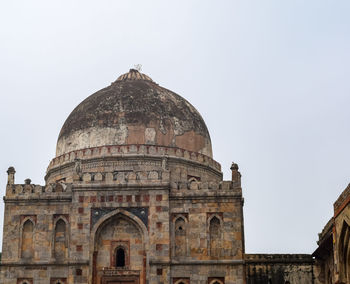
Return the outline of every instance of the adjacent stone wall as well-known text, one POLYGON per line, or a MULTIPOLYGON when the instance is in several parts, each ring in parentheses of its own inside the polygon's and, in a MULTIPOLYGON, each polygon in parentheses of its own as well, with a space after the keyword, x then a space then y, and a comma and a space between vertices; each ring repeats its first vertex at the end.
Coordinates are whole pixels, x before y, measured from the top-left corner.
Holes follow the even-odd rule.
POLYGON ((314 282, 314 260, 311 255, 295 254, 290 254, 286 255, 282 254, 246 254, 245 260, 246 262, 246 272, 247 284, 312 284, 318 282, 314 282))

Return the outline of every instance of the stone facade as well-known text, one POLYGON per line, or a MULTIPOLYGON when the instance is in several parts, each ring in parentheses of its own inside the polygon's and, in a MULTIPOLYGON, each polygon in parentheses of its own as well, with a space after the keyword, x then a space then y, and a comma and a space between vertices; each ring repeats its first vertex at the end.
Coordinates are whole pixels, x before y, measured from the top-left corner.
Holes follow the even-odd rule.
MULTIPOLYGON (((193 162, 185 161, 193 167, 184 167, 179 161, 168 158, 165 166, 162 157, 153 156, 153 163, 148 162, 144 165, 134 157, 118 167, 114 165, 114 177, 108 178, 108 171, 94 175, 94 181, 85 169, 96 173, 96 167, 102 168, 103 161, 98 162, 83 160, 81 178, 77 175, 73 183, 60 182, 43 186, 29 184, 19 185, 13 184, 10 177, 5 198, 4 243, 1 275, 3 283, 17 283, 17 279, 32 279, 37 283, 47 283, 51 280, 59 278, 68 283, 99 283, 110 278, 138 279, 142 283, 172 283, 173 279, 191 279, 191 283, 207 283, 208 278, 225 278, 225 283, 243 283, 243 244, 242 193, 239 181, 207 181, 213 173, 210 167, 195 171, 193 162), (124 248, 125 262, 122 270, 117 267, 116 253, 119 247, 124 248), (189 175, 203 181, 186 180, 189 175), (137 170, 141 165, 143 172, 137 170), (178 237, 180 227, 182 236, 178 237), (187 178, 181 182, 181 176, 187 178), (123 183, 118 179, 119 173, 123 183)), ((218 179, 222 176, 217 172, 218 179)))
POLYGON ((209 134, 198 112, 186 101, 179 96, 159 86, 133 69, 107 88, 93 95, 74 110, 63 127, 57 145, 57 155, 50 163, 45 177, 46 185, 33 185, 29 179, 23 184, 15 184, 15 168, 8 169, 8 183, 6 188, 3 245, 0 282, 5 284, 24 283, 213 283, 245 284, 244 264, 243 203, 240 175, 237 164, 232 165, 232 180, 222 181, 221 165, 213 160, 209 134), (133 106, 128 100, 130 96, 139 96, 140 102, 133 106), (87 121, 81 124, 73 121, 83 112, 87 121), (154 103, 161 110, 160 114, 155 111, 154 103), (164 111, 170 112, 171 116, 165 115, 164 111), (115 110, 115 114, 109 112, 111 108, 115 110), (145 114, 139 114, 144 108, 145 114), (111 125, 110 119, 116 119, 111 125))
POLYGON ((193 106, 178 95, 159 86, 147 76, 131 69, 130 72, 119 77, 116 82, 90 96, 74 109, 62 127, 56 147, 56 156, 49 164, 45 178, 45 185, 34 185, 29 178, 22 184, 15 184, 15 170, 12 166, 7 170, 8 180, 6 187, 3 244, 3 249, 0 270, 0 284, 47 284, 85 283, 92 284, 134 283, 211 284, 293 284, 350 283, 350 248, 349 243, 350 185, 334 204, 334 215, 319 236, 319 247, 313 255, 299 255, 245 254, 244 241, 243 203, 241 183, 241 175, 235 162, 231 165, 232 179, 223 181, 220 164, 213 159, 209 133, 203 119, 193 106))

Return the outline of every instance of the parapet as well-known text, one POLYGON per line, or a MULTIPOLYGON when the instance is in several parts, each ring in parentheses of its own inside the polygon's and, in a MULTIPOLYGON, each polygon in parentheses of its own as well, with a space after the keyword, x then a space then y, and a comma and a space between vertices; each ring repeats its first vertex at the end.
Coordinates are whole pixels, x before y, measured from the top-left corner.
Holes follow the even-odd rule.
POLYGON ((23 184, 13 184, 7 185, 6 191, 6 195, 5 199, 8 198, 15 198, 26 199, 46 197, 49 195, 54 195, 56 196, 58 192, 61 194, 66 192, 71 194, 72 184, 63 183, 49 184, 45 186, 38 185, 27 183, 23 184))
POLYGON ((246 263, 253 264, 260 264, 279 263, 283 264, 300 263, 314 263, 314 259, 313 259, 312 255, 308 254, 245 254, 245 259, 246 263))
POLYGON ((324 227, 321 233, 318 234, 319 240, 318 239, 317 244, 320 245, 325 239, 329 237, 330 234, 332 234, 332 229, 334 224, 334 220, 335 219, 331 218, 324 227))
POLYGON ((85 159, 101 157, 101 156, 106 157, 134 155, 160 156, 164 156, 181 158, 206 165, 218 171, 221 171, 221 167, 220 164, 208 156, 200 153, 185 150, 175 147, 154 146, 150 145, 123 145, 121 146, 104 146, 84 149, 71 152, 57 157, 53 159, 50 163, 47 171, 49 172, 52 169, 61 166, 70 162, 74 162, 76 158, 77 159, 85 159))

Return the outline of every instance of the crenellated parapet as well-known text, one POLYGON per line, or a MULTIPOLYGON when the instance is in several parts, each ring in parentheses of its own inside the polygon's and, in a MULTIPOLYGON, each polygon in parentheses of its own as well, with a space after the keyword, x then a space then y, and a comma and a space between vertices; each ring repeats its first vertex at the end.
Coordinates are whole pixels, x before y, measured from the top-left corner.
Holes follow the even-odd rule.
POLYGON ((216 202, 220 200, 224 202, 234 199, 243 204, 242 191, 241 187, 235 187, 233 181, 209 182, 195 182, 172 182, 170 185, 171 190, 170 197, 171 200, 180 200, 199 199, 212 200, 216 202))
POLYGON ((74 162, 70 162, 66 174, 63 167, 59 168, 59 174, 54 178, 57 180, 49 180, 45 186, 32 184, 30 179, 26 179, 24 184, 14 184, 15 172, 14 167, 10 167, 8 171, 9 179, 6 192, 6 198, 36 198, 59 195, 63 193, 71 193, 74 186, 96 187, 95 185, 119 188, 125 188, 155 186, 167 187, 172 192, 172 196, 211 195, 217 195, 233 194, 241 198, 242 193, 240 175, 237 164, 231 165, 232 175, 232 180, 228 181, 222 181, 219 176, 214 179, 208 175, 205 169, 185 167, 182 163, 172 161, 172 158, 164 157, 156 159, 152 159, 140 161, 134 158, 130 159, 109 159, 87 160, 75 159, 74 162))
POLYGON ((74 182, 78 183, 91 184, 97 184, 120 185, 124 185, 131 184, 129 185, 140 184, 153 184, 159 182, 169 182, 170 175, 169 171, 156 170, 144 171, 137 171, 129 169, 124 169, 126 170, 121 170, 109 172, 86 172, 74 175, 74 182))
POLYGON ((222 180, 222 174, 220 170, 220 165, 207 156, 201 154, 184 151, 180 149, 154 146, 131 145, 129 146, 118 146, 104 147, 82 150, 70 153, 53 160, 48 168, 45 179, 47 184, 61 181, 69 183, 83 182, 88 183, 100 182, 104 184, 117 184, 136 183, 140 181, 150 182, 153 181, 187 181, 189 177, 193 177, 198 180, 207 181, 218 181, 222 180))
POLYGON ((206 165, 218 171, 222 170, 221 169, 221 165, 210 157, 200 153, 194 152, 189 151, 175 147, 154 146, 150 145, 123 145, 121 146, 115 145, 111 146, 106 146, 90 148, 74 151, 57 157, 52 160, 49 165, 47 172, 57 167, 60 167, 68 163, 73 162, 77 159, 88 159, 100 157, 122 157, 136 155, 159 156, 164 156, 181 158, 206 165))
POLYGON ((6 189, 6 193, 5 200, 8 198, 18 198, 22 199, 41 198, 46 198, 49 196, 53 197, 62 195, 62 193, 71 193, 72 189, 72 184, 59 183, 55 184, 49 184, 45 186, 32 184, 28 184, 17 184, 7 185, 6 189))
POLYGON ((60 194, 65 193, 72 193, 72 183, 54 183, 48 184, 44 186, 40 185, 32 184, 29 178, 25 179, 24 184, 15 184, 15 171, 14 167, 10 167, 7 172, 8 174, 8 182, 6 188, 6 193, 5 200, 8 198, 16 198, 27 199, 34 198, 47 197, 47 195, 51 195, 55 196, 58 192, 60 194))
POLYGON ((236 187, 234 183, 232 181, 210 182, 190 181, 186 181, 188 182, 171 182, 171 189, 176 191, 177 190, 182 192, 182 190, 193 191, 227 191, 238 190, 242 189, 240 187, 236 187))
POLYGON ((172 179, 170 183, 171 195, 174 198, 184 198, 200 196, 205 196, 209 198, 232 197, 240 199, 243 203, 242 195, 241 180, 241 175, 238 169, 238 164, 233 163, 231 167, 232 175, 232 180, 229 181, 203 180, 190 175, 187 176, 187 179, 173 180, 172 179))

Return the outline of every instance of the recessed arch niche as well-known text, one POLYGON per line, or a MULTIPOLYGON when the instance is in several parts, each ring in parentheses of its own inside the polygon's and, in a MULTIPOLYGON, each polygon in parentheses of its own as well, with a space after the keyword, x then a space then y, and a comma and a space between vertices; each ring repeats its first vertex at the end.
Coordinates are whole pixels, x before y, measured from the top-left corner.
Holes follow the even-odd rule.
POLYGON ((141 220, 130 212, 120 209, 118 209, 107 214, 98 221, 93 228, 91 234, 91 241, 90 246, 93 252, 91 259, 92 283, 104 283, 104 279, 108 278, 114 281, 120 281, 124 274, 129 277, 131 276, 141 280, 146 278, 147 269, 146 254, 148 246, 148 236, 147 229, 141 220), (111 275, 117 275, 115 280, 111 275))

